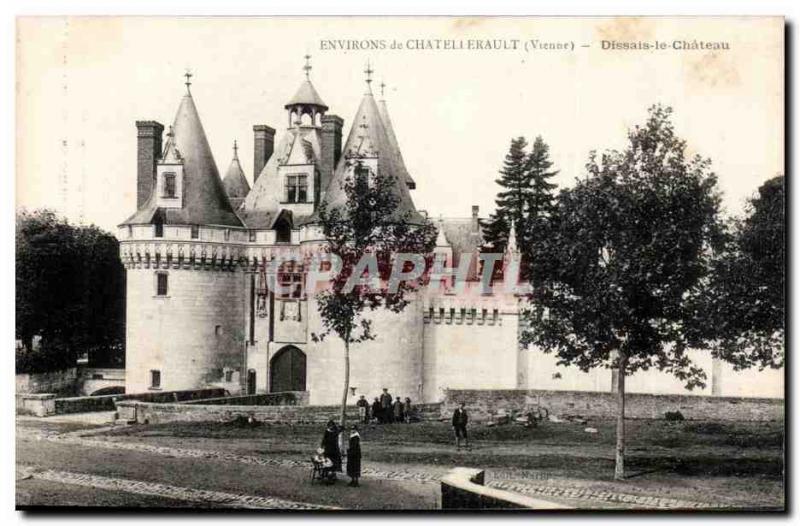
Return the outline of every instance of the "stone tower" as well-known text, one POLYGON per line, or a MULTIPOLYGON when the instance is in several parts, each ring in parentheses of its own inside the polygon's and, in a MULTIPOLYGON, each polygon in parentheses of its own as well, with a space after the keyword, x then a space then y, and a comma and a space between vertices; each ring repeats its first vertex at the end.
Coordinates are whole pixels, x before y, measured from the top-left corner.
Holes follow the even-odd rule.
MULTIPOLYGON (((241 269, 241 244, 247 241, 247 233, 227 197, 190 90, 190 77, 187 73, 186 90, 164 144, 154 162, 139 162, 138 182, 152 180, 148 198, 140 203, 136 212, 120 225, 119 233, 121 257, 127 273, 126 393, 219 386, 238 392, 244 359, 243 322, 243 279, 241 269)), ((140 161, 153 146, 153 134, 143 134, 139 125, 140 161)), ((150 127, 157 131, 162 125, 153 122, 150 127)), ((137 184, 141 190, 149 185, 137 184)))

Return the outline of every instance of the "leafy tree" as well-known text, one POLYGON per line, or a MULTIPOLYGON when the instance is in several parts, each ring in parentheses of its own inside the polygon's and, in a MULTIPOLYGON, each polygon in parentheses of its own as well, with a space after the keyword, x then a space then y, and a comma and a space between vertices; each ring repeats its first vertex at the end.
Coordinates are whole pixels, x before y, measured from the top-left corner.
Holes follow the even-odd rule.
POLYGON ((74 366, 77 357, 87 350, 95 363, 110 364, 119 356, 124 340, 124 270, 119 259, 117 241, 113 236, 95 227, 75 227, 49 210, 19 211, 16 220, 16 337, 23 343, 17 354, 17 372, 40 372, 74 366), (40 348, 34 349, 34 336, 41 336, 40 348))
POLYGON ((625 151, 609 151, 598 158, 593 151, 587 164, 587 177, 559 195, 552 228, 537 257, 549 270, 534 287, 534 298, 523 314, 529 326, 523 333, 522 341, 556 354, 560 365, 575 365, 584 371, 597 367, 618 369, 618 409, 615 479, 624 477, 624 412, 626 375, 653 367, 673 374, 692 388, 703 384, 706 374, 687 357, 688 349, 708 348, 708 336, 696 320, 708 319, 692 300, 708 271, 711 248, 720 243, 719 204, 715 175, 709 171, 710 162, 697 156, 687 160, 685 142, 676 136, 670 120, 671 109, 657 105, 650 108, 647 122, 630 130, 625 151))
POLYGON ((757 197, 750 200, 746 218, 733 222, 725 248, 714 261, 712 277, 706 291, 707 309, 715 314, 714 328, 719 341, 714 351, 716 356, 733 364, 737 370, 754 366, 779 368, 784 364, 785 276, 785 183, 783 175, 769 180, 759 188, 757 197))
POLYGON ((320 223, 328 245, 327 250, 341 260, 341 270, 330 279, 327 288, 315 294, 323 327, 322 332, 312 334, 313 341, 318 342, 332 333, 343 342, 345 370, 340 419, 341 426, 346 425, 346 407, 350 376, 350 345, 372 340, 376 337, 368 312, 381 308, 396 313, 401 312, 409 303, 408 295, 422 283, 422 278, 412 279, 399 283, 395 290, 364 280, 355 280, 362 277, 363 268, 358 266, 364 256, 373 256, 381 281, 385 283, 390 275, 397 253, 418 254, 425 257, 432 253, 435 244, 436 230, 432 223, 412 224, 409 212, 400 210, 395 177, 370 172, 359 157, 348 162, 357 176, 347 177, 343 183, 346 201, 343 207, 330 207, 324 201, 320 208, 320 223), (352 275, 356 286, 347 286, 352 275))

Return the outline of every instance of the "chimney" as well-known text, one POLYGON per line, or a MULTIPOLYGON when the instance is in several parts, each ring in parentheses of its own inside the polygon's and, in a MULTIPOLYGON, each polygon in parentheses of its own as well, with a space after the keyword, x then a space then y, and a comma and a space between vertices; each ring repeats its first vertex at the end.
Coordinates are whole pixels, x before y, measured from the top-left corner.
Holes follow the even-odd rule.
POLYGON ((253 125, 254 137, 254 162, 253 183, 254 185, 262 170, 274 152, 274 143, 275 129, 266 125, 253 125))
POLYGON ((473 205, 472 208, 472 231, 474 232, 478 232, 479 230, 479 218, 478 220, 479 206, 477 205, 473 205))
POLYGON ((137 209, 141 207, 149 198, 155 183, 156 164, 161 156, 163 125, 155 121, 136 121, 137 133, 137 209))
POLYGON ((336 115, 324 115, 321 120, 322 124, 322 136, 320 170, 321 174, 320 183, 320 187, 322 191, 326 190, 338 163, 341 154, 343 119, 336 115))

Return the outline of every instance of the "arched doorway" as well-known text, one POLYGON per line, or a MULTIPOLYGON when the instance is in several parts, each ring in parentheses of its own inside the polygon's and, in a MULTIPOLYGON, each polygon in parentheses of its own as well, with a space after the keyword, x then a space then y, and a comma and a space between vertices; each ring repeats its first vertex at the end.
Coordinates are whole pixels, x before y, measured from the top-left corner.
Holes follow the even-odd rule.
POLYGON ((277 352, 270 362, 270 392, 296 391, 306 391, 306 356, 299 348, 292 346, 286 346, 277 352))

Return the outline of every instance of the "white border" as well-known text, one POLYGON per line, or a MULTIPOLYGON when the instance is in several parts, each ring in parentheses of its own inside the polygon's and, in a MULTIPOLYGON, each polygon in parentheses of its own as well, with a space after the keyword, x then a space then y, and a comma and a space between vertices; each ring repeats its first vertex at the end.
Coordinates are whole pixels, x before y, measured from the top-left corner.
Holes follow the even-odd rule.
MULTIPOLYGON (((3 415, 9 420, 2 435, 2 451, 14 452, 13 358, 14 322, 14 166, 15 137, 14 106, 14 75, 15 17, 21 15, 206 15, 546 15, 571 16, 607 15, 783 15, 792 26, 793 37, 787 65, 792 72, 797 70, 797 25, 800 20, 800 0, 674 0, 670 2, 587 0, 544 0, 536 2, 505 0, 484 1, 474 0, 411 0, 388 2, 377 0, 324 0, 308 1, 296 0, 273 3, 251 0, 208 1, 146 0, 113 3, 99 0, 7 0, 0 4, 0 79, 0 94, 4 118, 1 123, 0 160, 3 169, 0 178, 0 251, 0 296, 3 305, 0 321, 0 340, 3 344, 3 363, 8 385, 2 398, 3 415)), ((243 520, 276 523, 297 522, 300 517, 282 516, 245 516, 217 515, 212 517, 178 515, 174 516, 59 516, 30 517, 13 511, 15 495, 14 471, 12 463, 5 463, 2 484, 3 524, 33 521, 41 524, 99 522, 147 523, 153 526, 200 520, 209 524, 243 520)), ((609 524, 620 521, 680 520, 684 525, 703 524, 710 520, 743 523, 757 517, 721 515, 717 517, 684 515, 674 519, 646 515, 610 516, 536 517, 513 515, 510 520, 578 524, 588 520, 609 524)), ((301 520, 321 520, 338 522, 391 520, 402 523, 430 523, 434 521, 497 520, 497 516, 384 516, 311 517, 301 520)), ((800 241, 798 213, 794 212, 790 227, 792 247, 797 247, 800 241)), ((787 161, 792 159, 798 141, 795 133, 787 147, 787 161)), ((794 480, 787 501, 796 505, 797 484, 794 480)), ((793 349, 789 349, 791 374, 797 371, 793 349)), ((796 202, 796 184, 790 182, 792 204, 796 202)), ((796 296, 798 280, 792 280, 791 298, 796 296)), ((797 108, 795 103, 789 117, 796 123, 797 108)), ((792 327, 796 326, 797 312, 792 310, 792 327)), ((796 474, 797 461, 793 461, 790 472, 796 474)), ((789 407, 794 407, 794 396, 790 396, 789 407)), ((798 339, 793 330, 792 343, 798 339)), ((791 175, 791 166, 787 166, 787 175, 791 175)))

